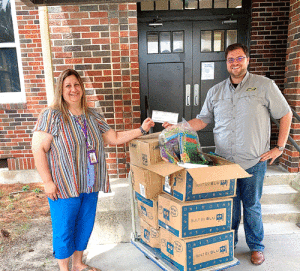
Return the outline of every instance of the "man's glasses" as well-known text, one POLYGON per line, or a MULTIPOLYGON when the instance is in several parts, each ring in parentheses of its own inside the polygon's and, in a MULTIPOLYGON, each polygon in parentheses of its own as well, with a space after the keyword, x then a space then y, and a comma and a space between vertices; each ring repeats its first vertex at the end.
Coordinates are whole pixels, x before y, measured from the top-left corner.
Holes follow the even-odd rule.
POLYGON ((234 61, 240 62, 247 57, 243 56, 240 56, 242 57, 233 58, 229 58, 228 57, 227 62, 232 64, 233 62, 234 64, 234 61))

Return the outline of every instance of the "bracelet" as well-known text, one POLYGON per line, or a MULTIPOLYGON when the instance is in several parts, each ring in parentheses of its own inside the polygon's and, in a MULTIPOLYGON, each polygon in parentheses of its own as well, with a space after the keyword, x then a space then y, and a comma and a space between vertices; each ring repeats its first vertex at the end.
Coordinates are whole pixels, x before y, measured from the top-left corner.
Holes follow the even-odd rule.
POLYGON ((146 135, 147 133, 142 127, 141 125, 139 128, 142 134, 142 135, 146 135))

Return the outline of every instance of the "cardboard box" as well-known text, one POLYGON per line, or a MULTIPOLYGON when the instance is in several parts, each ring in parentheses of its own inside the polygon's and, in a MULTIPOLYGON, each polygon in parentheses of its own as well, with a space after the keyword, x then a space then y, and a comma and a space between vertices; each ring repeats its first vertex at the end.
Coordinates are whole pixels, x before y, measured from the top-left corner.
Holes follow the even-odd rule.
POLYGON ((151 199, 147 199, 143 197, 143 196, 136 192, 135 193, 137 201, 138 211, 139 217, 143 219, 151 226, 156 229, 158 229, 159 228, 158 223, 158 214, 157 210, 158 206, 158 198, 151 199))
POLYGON ((165 178, 155 173, 148 170, 131 164, 130 166, 131 168, 131 178, 133 186, 133 189, 145 198, 150 199, 152 199, 158 196, 162 191, 162 183, 164 179, 165 178))
POLYGON ((162 228, 160 231, 162 257, 172 263, 181 271, 199 270, 233 261, 234 257, 234 231, 228 231, 215 234, 203 235, 201 236, 183 239, 179 238, 162 228))
MULTIPOLYGON (((236 194, 236 178, 227 179, 223 179, 227 177, 222 177, 222 180, 213 180, 209 181, 209 176, 213 175, 211 171, 215 171, 213 172, 219 171, 221 176, 225 173, 224 168, 211 167, 201 169, 201 173, 202 174, 197 174, 200 170, 194 171, 191 169, 181 170, 172 174, 171 174, 169 178, 165 178, 162 191, 171 195, 177 199, 183 201, 190 201, 204 199, 227 197, 234 197, 236 194)), ((237 170, 242 170, 239 166, 237 170)), ((233 167, 230 168, 233 170, 233 167)))
POLYGON ((145 168, 152 165, 162 161, 162 159, 160 153, 158 138, 158 136, 160 132, 152 134, 151 134, 144 136, 142 136, 129 142, 130 162, 133 166, 134 165, 145 168))
POLYGON ((169 231, 177 237, 183 238, 212 233, 223 231, 227 231, 231 229, 232 215, 232 199, 230 198, 217 199, 204 201, 204 200, 188 202, 182 202, 175 199, 166 194, 161 194, 158 198, 158 220, 159 226, 169 231))
POLYGON ((151 247, 160 250, 160 229, 156 229, 152 227, 141 218, 140 221, 141 237, 143 242, 150 246, 151 247))
POLYGON ((203 199, 230 197, 234 197, 236 194, 236 178, 246 178, 251 176, 243 169, 238 165, 230 162, 222 158, 210 156, 216 166, 214 166, 195 168, 186 168, 173 164, 165 162, 161 162, 157 164, 149 166, 147 169, 164 177, 163 186, 163 191, 181 201, 191 201, 203 199))

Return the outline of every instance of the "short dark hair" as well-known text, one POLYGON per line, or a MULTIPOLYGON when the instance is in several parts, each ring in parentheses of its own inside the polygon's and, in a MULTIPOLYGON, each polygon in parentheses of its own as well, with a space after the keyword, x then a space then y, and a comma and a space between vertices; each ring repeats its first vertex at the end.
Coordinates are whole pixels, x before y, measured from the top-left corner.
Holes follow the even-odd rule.
POLYGON ((242 49, 244 52, 247 58, 249 57, 249 52, 248 47, 243 44, 239 43, 235 43, 230 45, 226 48, 225 53, 225 57, 227 60, 227 56, 229 52, 237 49, 242 49))

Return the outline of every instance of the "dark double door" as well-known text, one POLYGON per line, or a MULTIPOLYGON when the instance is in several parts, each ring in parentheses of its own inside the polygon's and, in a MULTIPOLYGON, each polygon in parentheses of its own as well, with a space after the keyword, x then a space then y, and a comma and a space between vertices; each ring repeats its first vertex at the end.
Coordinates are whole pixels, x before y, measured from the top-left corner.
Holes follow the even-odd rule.
MULTIPOLYGON (((183 118, 188 121, 196 116, 200 111, 204 102, 207 93, 210 88, 228 77, 225 59, 225 49, 227 45, 237 41, 245 43, 243 30, 238 21, 217 21, 188 21, 182 22, 176 21, 164 22, 162 26, 158 26, 154 28, 145 23, 139 23, 139 52, 140 74, 141 106, 142 120, 151 115, 152 110, 155 110, 179 113, 179 122, 183 118)), ((199 138, 202 146, 214 146, 212 130, 214 124, 210 124, 203 130, 199 132, 199 138)), ((162 126, 158 122, 153 131, 162 131, 162 126)))

